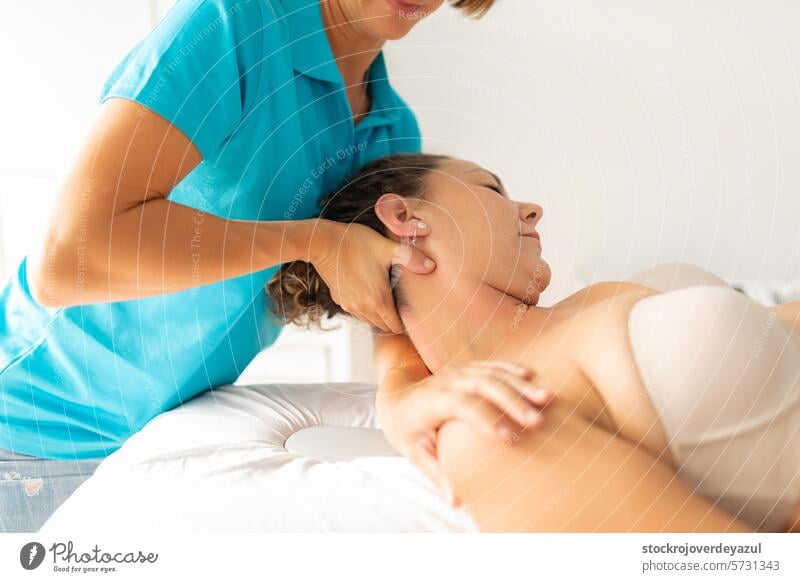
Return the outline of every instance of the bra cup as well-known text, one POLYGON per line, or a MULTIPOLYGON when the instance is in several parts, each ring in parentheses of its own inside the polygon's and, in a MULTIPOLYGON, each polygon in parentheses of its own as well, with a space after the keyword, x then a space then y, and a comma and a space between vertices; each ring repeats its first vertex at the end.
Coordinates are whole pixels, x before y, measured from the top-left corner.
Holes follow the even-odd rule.
POLYGON ((644 380, 663 415, 664 426, 682 441, 690 441, 692 437, 725 429, 731 424, 760 418, 784 407, 800 395, 797 388, 800 348, 796 334, 765 307, 730 288, 704 286, 687 288, 645 298, 633 306, 629 321, 631 343, 644 380), (709 404, 713 404, 714 414, 707 410, 709 404))
POLYGON ((715 286, 695 286, 648 297, 636 303, 630 313, 628 325, 632 349, 644 384, 660 416, 681 476, 710 497, 721 497, 729 510, 739 508, 743 514, 757 520, 767 506, 786 511, 785 502, 777 503, 795 477, 800 447, 800 340, 795 332, 761 304, 730 288, 715 286))
POLYGON ((703 285, 729 287, 729 283, 715 274, 691 263, 677 262, 670 262, 656 265, 640 272, 626 279, 626 281, 639 284, 665 293, 672 290, 703 285))

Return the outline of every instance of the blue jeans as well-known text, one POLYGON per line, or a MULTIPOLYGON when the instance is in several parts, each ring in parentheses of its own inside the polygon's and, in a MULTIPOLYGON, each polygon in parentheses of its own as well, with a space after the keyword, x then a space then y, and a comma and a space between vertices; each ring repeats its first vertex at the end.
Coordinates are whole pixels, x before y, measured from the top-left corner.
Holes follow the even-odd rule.
POLYGON ((54 511, 75 491, 80 484, 93 474, 96 468, 103 459, 96 459, 69 461, 42 458, 16 453, 0 448, 0 533, 24 532, 29 533, 37 532, 54 511))

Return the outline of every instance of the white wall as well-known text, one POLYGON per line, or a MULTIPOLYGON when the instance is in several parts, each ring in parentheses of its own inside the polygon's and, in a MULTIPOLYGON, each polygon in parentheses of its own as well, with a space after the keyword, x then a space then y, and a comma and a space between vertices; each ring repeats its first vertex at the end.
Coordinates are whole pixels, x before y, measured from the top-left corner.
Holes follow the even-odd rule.
POLYGON ((3 22, 0 31, 0 56, 4 79, 0 99, 0 232, 0 251, 5 245, 5 274, 24 253, 44 225, 44 214, 54 193, 59 174, 65 169, 95 113, 102 83, 115 64, 138 39, 148 31, 153 21, 153 14, 149 3, 138 0, 85 0, 65 2, 49 0, 31 0, 24 2, 0 0, 3 22))
POLYGON ((542 230, 545 256, 554 267, 554 289, 543 300, 557 296, 558 286, 569 287, 571 271, 592 279, 621 278, 660 261, 684 260, 707 267, 728 279, 780 279, 800 276, 800 38, 800 3, 795 0, 500 0, 483 21, 471 22, 446 9, 422 23, 405 39, 386 48, 395 85, 420 114, 428 149, 460 154, 498 170, 515 197, 540 202, 545 208, 542 230))

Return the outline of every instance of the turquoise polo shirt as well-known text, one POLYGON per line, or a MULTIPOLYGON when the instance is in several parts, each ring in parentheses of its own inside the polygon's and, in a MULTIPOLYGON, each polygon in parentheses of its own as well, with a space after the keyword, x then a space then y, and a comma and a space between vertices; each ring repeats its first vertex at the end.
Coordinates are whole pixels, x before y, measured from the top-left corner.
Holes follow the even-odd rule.
MULTIPOLYGON (((324 31, 318 0, 179 0, 157 27, 122 59, 103 87, 101 102, 114 96, 138 102, 172 122, 197 146, 204 160, 168 195, 171 200, 226 219, 265 220, 305 219, 318 215, 318 197, 337 187, 346 176, 374 158, 396 152, 420 151, 420 132, 414 116, 389 82, 382 52, 375 58, 368 75, 373 107, 355 127, 343 83, 324 31)), ((264 287, 277 267, 194 289, 138 300, 51 309, 36 304, 28 290, 25 258, 0 293, 0 448, 47 458, 76 459, 106 457, 156 415, 177 406, 201 392, 234 381, 255 355, 277 339, 282 325, 271 315, 264 287)))

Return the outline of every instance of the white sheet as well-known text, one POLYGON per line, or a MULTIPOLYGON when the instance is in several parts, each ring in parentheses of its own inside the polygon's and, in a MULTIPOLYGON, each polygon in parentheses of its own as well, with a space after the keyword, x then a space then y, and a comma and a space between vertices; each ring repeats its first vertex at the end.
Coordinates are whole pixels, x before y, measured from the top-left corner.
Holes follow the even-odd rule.
POLYGON ((374 405, 375 386, 363 384, 227 386, 203 393, 180 407, 156 417, 100 465, 95 473, 52 515, 40 531, 112 530, 273 531, 478 531, 465 509, 452 509, 437 489, 418 469, 401 456, 368 456, 345 461, 328 462, 286 451, 283 444, 292 433, 310 426, 341 426, 379 428, 374 405))

